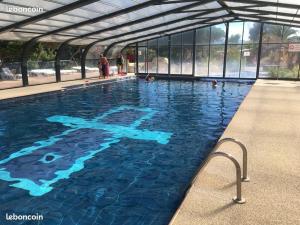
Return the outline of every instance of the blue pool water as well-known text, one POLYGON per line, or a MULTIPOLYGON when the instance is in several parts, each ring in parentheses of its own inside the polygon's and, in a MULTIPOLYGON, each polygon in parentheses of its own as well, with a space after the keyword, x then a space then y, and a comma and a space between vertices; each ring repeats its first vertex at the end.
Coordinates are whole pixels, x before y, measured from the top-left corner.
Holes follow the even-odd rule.
MULTIPOLYGON (((142 80, 131 80, 57 93, 46 96, 8 103, 0 103, 0 202, 1 206, 0 217, 1 224, 12 224, 5 220, 5 214, 41 214, 45 219, 38 224, 60 224, 143 225, 160 225, 167 224, 178 206, 191 179, 224 130, 250 88, 252 84, 232 82, 220 83, 216 88, 212 88, 209 82, 157 81, 148 84, 142 80)), ((13 224, 34 224, 36 223, 20 221, 13 224)))

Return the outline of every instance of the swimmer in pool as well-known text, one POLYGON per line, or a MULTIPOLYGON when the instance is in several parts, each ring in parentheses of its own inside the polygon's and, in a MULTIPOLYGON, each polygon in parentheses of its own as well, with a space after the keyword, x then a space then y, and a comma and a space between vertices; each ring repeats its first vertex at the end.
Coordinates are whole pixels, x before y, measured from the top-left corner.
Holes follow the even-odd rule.
POLYGON ((211 84, 212 82, 212 87, 215 87, 213 88, 217 87, 217 81, 216 80, 212 80, 211 84))
POLYGON ((148 82, 154 81, 155 78, 149 74, 145 77, 145 80, 148 82))

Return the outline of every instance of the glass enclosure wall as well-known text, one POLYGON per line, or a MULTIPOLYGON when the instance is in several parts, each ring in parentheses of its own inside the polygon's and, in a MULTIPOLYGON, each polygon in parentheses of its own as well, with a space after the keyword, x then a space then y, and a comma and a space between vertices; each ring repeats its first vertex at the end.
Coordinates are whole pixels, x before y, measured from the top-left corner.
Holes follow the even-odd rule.
MULTIPOLYGON (((134 44, 130 45, 126 48, 126 72, 129 73, 137 73, 136 68, 137 59, 136 57, 138 53, 136 51, 136 45, 134 44)), ((145 54, 145 60, 146 58, 146 52, 145 54)), ((145 67, 145 62, 147 61, 144 61, 144 65, 145 67)))
POLYGON ((193 71, 192 72, 193 66, 193 44, 194 32, 192 31, 187 31, 187 32, 175 34, 170 36, 170 63, 171 61, 170 69, 170 73, 173 74, 192 75, 193 71))
POLYGON ((286 78, 299 79, 300 53, 300 28, 291 27, 279 25, 264 24, 263 28, 262 47, 259 77, 278 78, 286 78))
POLYGON ((300 28, 291 27, 279 25, 263 24, 256 22, 233 22, 195 29, 190 31, 177 33, 154 39, 138 43, 138 73, 148 73, 178 75, 192 75, 200 77, 215 77, 256 79, 256 77, 263 78, 286 78, 299 79, 300 57, 300 28), (193 71, 193 59, 195 59, 195 71, 193 71), (260 58, 257 54, 261 52, 260 58), (259 42, 262 38, 261 46, 259 42), (260 66, 257 68, 260 60, 260 66), (263 33, 262 31, 261 26, 263 26, 263 33))
POLYGON ((29 85, 35 85, 39 84, 52 83, 56 82, 55 69, 55 56, 58 46, 56 43, 49 43, 45 44, 41 43, 37 43, 33 48, 33 50, 29 56, 29 59, 27 63, 28 75, 28 79, 29 85))
POLYGON ((61 80, 63 81, 67 81, 81 79, 81 56, 83 52, 84 49, 80 46, 67 46, 65 51, 63 52, 65 53, 61 58, 61 63, 60 61, 61 67, 61 80))
POLYGON ((115 45, 115 46, 109 49, 106 56, 109 62, 110 74, 111 75, 117 75, 118 73, 117 63, 117 59, 122 50, 127 46, 121 45, 115 45))
POLYGON ((260 32, 260 28, 261 24, 252 22, 233 22, 229 24, 227 53, 226 70, 225 77, 242 78, 255 78, 256 76, 258 55, 258 46, 260 32))
POLYGON ((15 63, 7 62, 0 62, 0 90, 5 89, 19 87, 23 86, 22 80, 21 69, 21 63, 19 62, 13 62, 15 63))
POLYGON ((258 54, 259 42, 261 25, 260 23, 252 22, 246 22, 244 23, 243 32, 243 41, 241 54, 240 75, 241 78, 256 78, 257 68, 258 54))
MULTIPOLYGON (((224 58, 225 40, 226 34, 226 28, 225 24, 221 24, 210 27, 210 38, 209 55, 208 76, 213 77, 221 77, 223 76, 224 58)), ((201 35, 196 38, 201 39, 201 35)))
MULTIPOLYGON (((121 43, 108 50, 107 56, 110 61, 110 70, 112 74, 117 73, 116 60, 117 55, 122 51, 126 63, 123 71, 129 73, 172 75, 183 75, 216 78, 239 78, 252 79, 259 78, 282 79, 300 79, 300 28, 283 25, 245 21, 233 21, 235 22, 222 23, 167 35, 129 45, 124 49, 126 43, 121 43)), ((55 59, 55 52, 59 45, 55 43, 48 43, 44 44, 38 43, 29 57, 27 64, 29 85, 56 82, 55 59)), ((62 81, 81 79, 81 57, 85 46, 67 46, 60 58, 60 72, 62 81)), ((4 58, 0 64, 0 89, 4 89, 23 86, 21 71, 21 59, 17 58, 15 62, 4 58)), ((99 77, 98 61, 100 53, 104 52, 107 46, 103 45, 97 45, 90 49, 86 59, 86 78, 99 77)))
POLYGON ((190 31, 182 33, 182 58, 181 73, 187 75, 192 75, 193 73, 193 49, 194 35, 194 31, 190 31))
POLYGON ((146 73, 147 71, 147 42, 142 42, 138 43, 138 63, 139 61, 138 68, 138 72, 141 73, 146 73))
POLYGON ((147 64, 148 72, 151 73, 157 73, 158 63, 158 41, 159 40, 156 39, 148 41, 148 49, 147 54, 148 52, 147 60, 147 64))
POLYGON ((158 73, 163 74, 167 74, 168 72, 168 62, 169 64, 168 57, 168 41, 169 43, 168 37, 163 37, 158 39, 158 59, 157 57, 158 63, 158 73))
POLYGON ((87 54, 86 58, 85 65, 86 78, 92 78, 99 77, 99 71, 98 64, 100 56, 101 53, 102 55, 104 51, 106 46, 100 45, 96 45, 91 48, 87 54))
POLYGON ((170 40, 171 40, 170 45, 170 74, 181 74, 181 70, 182 54, 182 36, 180 32, 179 34, 177 34, 171 35, 170 40))

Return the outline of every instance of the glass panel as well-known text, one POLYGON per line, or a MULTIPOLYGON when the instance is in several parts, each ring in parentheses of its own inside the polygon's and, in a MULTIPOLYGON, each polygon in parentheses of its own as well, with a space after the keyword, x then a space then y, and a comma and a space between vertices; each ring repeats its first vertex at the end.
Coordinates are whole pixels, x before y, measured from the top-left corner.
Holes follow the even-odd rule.
POLYGON ((193 45, 193 39, 194 39, 193 35, 193 31, 190 31, 182 33, 183 46, 184 45, 193 45))
POLYGON ((196 46, 196 53, 195 76, 208 76, 208 68, 209 50, 209 46, 196 46))
POLYGON ((257 43, 259 42, 260 30, 261 25, 260 23, 252 22, 245 22, 244 24, 244 28, 243 43, 257 43))
POLYGON ((180 33, 178 34, 171 35, 171 45, 181 45, 181 36, 182 38, 181 33, 180 33))
POLYGON ((55 64, 54 60, 56 54, 55 53, 57 46, 57 44, 49 43, 43 43, 39 42, 41 43, 36 44, 27 64, 28 68, 28 75, 29 85, 33 85, 47 83, 56 82, 55 69, 55 64))
POLYGON ((196 32, 196 45, 208 45, 210 41, 210 27, 206 27, 206 28, 197 29, 196 32))
POLYGON ((284 29, 285 29, 285 33, 286 33, 283 37, 283 41, 286 42, 292 43, 293 41, 293 43, 298 42, 300 42, 300 28, 293 27, 289 27, 285 26, 284 29))
POLYGON ((289 45, 287 44, 282 44, 280 50, 280 55, 281 53, 280 60, 280 65, 278 69, 278 78, 298 78, 299 66, 300 61, 299 58, 299 52, 294 52, 294 50, 289 50, 289 45))
POLYGON ((258 44, 247 44, 243 46, 241 58, 241 66, 240 77, 243 78, 256 78, 257 63, 258 57, 258 44))
POLYGON ((147 46, 147 42, 138 42, 138 46, 147 46))
POLYGON ((218 25, 212 26, 211 29, 211 44, 224 44, 225 42, 226 31, 226 27, 225 24, 220 24, 218 25))
POLYGON ((21 63, 19 62, 12 62, 14 63, 6 62, 0 62, 0 90, 3 89, 18 87, 20 87, 24 84, 22 82, 21 67, 21 63))
POLYGON ((167 74, 168 72, 168 37, 163 37, 158 39, 158 73, 162 73, 167 74))
POLYGON ((62 81, 66 81, 71 80, 81 79, 81 61, 80 57, 82 53, 83 49, 78 46, 69 46, 67 50, 66 49, 64 57, 61 61, 61 77, 62 81))
POLYGON ((28 65, 27 63, 28 69, 28 76, 29 84, 32 85, 47 83, 56 82, 55 69, 55 62, 53 61, 45 61, 36 60, 32 61, 28 61, 28 65))
POLYGON ((240 59, 241 49, 241 45, 228 45, 227 52, 227 53, 226 72, 225 77, 233 77, 237 78, 239 77, 240 65, 240 59))
POLYGON ((222 77, 223 75, 223 70, 224 52, 224 46, 222 45, 217 45, 215 46, 211 46, 210 49, 210 53, 209 72, 209 76, 214 77, 222 77))
POLYGON ((228 43, 231 44, 240 44, 242 43, 243 31, 243 22, 231 22, 233 23, 229 23, 229 28, 228 39, 228 43))
POLYGON ((138 47, 138 73, 146 73, 146 47, 138 47))
POLYGON ((157 73, 157 43, 157 39, 155 39, 148 42, 148 73, 157 73))
POLYGON ((169 73, 174 74, 181 74, 181 63, 182 47, 180 46, 171 46, 171 72, 169 73))
POLYGON ((182 53, 182 74, 187 74, 192 75, 192 71, 193 57, 193 47, 191 46, 183 46, 182 53))
POLYGON ((76 58, 72 60, 61 60, 61 77, 62 81, 66 81, 71 80, 81 79, 81 69, 80 58, 76 58))
POLYGON ((104 51, 105 50, 104 46, 98 46, 100 45, 96 46, 95 46, 90 49, 86 57, 86 63, 85 61, 86 67, 86 77, 88 78, 99 77, 99 69, 98 64, 100 56, 104 51))
POLYGON ((129 73, 135 73, 136 71, 135 72, 136 67, 135 65, 136 61, 135 59, 136 53, 136 49, 134 45, 131 47, 126 48, 126 62, 127 60, 126 65, 126 72, 129 73))
POLYGON ((280 46, 281 48, 280 44, 262 44, 262 51, 261 55, 260 68, 259 77, 268 77, 277 78, 278 69, 280 60, 281 53, 280 46))
POLYGON ((264 24, 263 33, 263 40, 262 38, 263 43, 281 43, 283 32, 283 27, 284 26, 280 25, 264 24))

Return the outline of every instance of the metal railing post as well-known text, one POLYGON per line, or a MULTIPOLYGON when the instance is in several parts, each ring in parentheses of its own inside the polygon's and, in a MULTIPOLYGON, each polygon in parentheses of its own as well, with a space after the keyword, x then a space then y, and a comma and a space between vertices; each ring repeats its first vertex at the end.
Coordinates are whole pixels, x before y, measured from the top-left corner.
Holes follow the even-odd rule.
POLYGON ((236 203, 242 204, 246 202, 247 201, 243 198, 242 197, 242 188, 241 179, 242 181, 241 174, 241 170, 240 166, 238 162, 234 157, 229 154, 222 152, 214 152, 209 156, 208 161, 215 157, 220 156, 222 156, 231 160, 235 166, 236 170, 236 182, 237 192, 237 196, 233 198, 233 201, 236 203))
POLYGON ((248 176, 248 171, 247 173, 248 165, 248 157, 247 150, 244 144, 243 145, 240 141, 233 139, 235 138, 223 138, 217 143, 214 149, 215 150, 217 150, 223 143, 228 142, 232 142, 236 144, 241 148, 243 155, 243 163, 242 167, 243 167, 242 181, 245 182, 249 182, 250 180, 250 178, 248 176))

